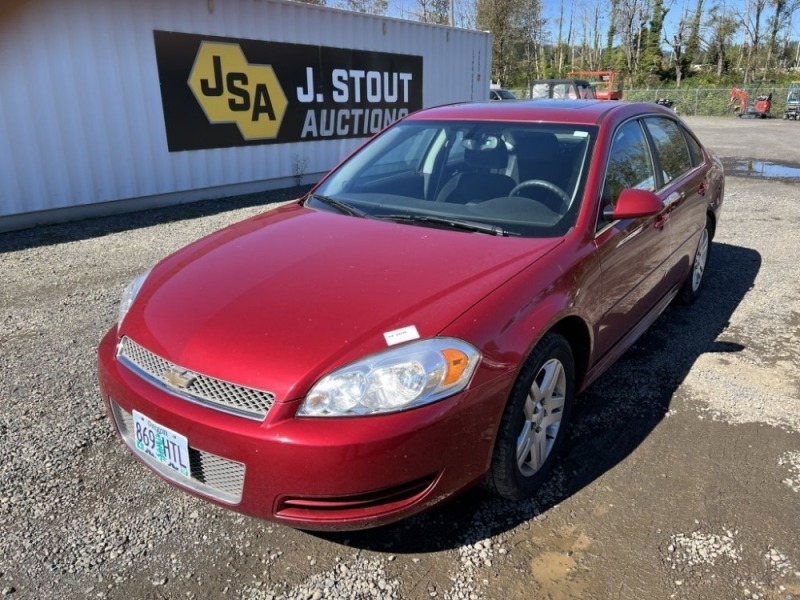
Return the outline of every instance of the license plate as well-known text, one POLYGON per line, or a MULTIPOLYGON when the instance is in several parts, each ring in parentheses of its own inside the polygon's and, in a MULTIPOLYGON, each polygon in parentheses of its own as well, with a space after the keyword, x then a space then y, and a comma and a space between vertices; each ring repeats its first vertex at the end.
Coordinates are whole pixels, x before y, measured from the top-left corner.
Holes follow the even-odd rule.
POLYGON ((190 477, 188 442, 186 437, 163 426, 142 414, 134 410, 133 414, 134 424, 134 435, 136 447, 139 451, 186 477, 190 477))

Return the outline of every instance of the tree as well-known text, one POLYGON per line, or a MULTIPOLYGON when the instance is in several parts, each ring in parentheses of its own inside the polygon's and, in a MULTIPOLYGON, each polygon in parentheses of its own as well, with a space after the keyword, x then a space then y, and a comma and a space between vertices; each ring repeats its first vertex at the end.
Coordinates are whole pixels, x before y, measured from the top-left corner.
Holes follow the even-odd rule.
MULTIPOLYGON (((378 15, 385 15, 388 9, 388 0, 344 0, 341 7, 356 12, 378 15)), ((324 4, 325 0, 321 0, 320 4, 324 4)))
POLYGON ((708 58, 711 63, 716 65, 716 76, 719 78, 723 77, 729 70, 729 54, 728 50, 732 39, 739 27, 737 19, 728 13, 724 3, 722 5, 718 4, 713 6, 709 12, 708 21, 708 27, 711 32, 711 36, 708 46, 708 58))
POLYGON ((470 29, 477 29, 477 0, 451 0, 454 4, 455 25, 459 27, 470 29))
POLYGON ((520 12, 521 3, 528 0, 477 0, 477 25, 479 29, 491 31, 492 35, 492 79, 496 79, 501 85, 505 85, 512 80, 514 73, 519 70, 519 65, 514 51, 518 41, 522 41, 522 32, 515 18, 520 12))
MULTIPOLYGON (((677 86, 686 85, 687 78, 712 84, 720 80, 730 83, 736 65, 744 76, 736 75, 737 84, 750 83, 766 69, 777 79, 776 69, 784 69, 791 63, 800 63, 800 43, 792 38, 792 18, 800 7, 800 0, 697 0, 681 13, 677 28, 667 20, 676 5, 676 0, 565 0, 551 1, 554 11, 553 20, 547 21, 542 14, 544 0, 452 0, 463 3, 456 12, 459 25, 492 32, 492 78, 504 85, 529 86, 533 79, 551 76, 565 75, 568 71, 610 69, 624 71, 629 83, 652 85, 673 77, 677 86), (697 63, 715 65, 714 71, 703 75, 690 67, 697 63), (669 58, 664 51, 665 46, 669 48, 669 58)), ((444 23, 448 0, 416 0, 420 10, 413 16, 427 22, 444 23)), ((351 2, 375 2, 379 0, 347 0, 351 2)))
POLYGON ((772 66, 773 57, 777 54, 778 36, 781 29, 790 27, 792 14, 797 10, 798 4, 798 0, 771 0, 770 4, 775 11, 768 21, 769 29, 770 28, 767 52, 766 67, 769 70, 772 66))
POLYGON ((450 18, 450 0, 417 0, 418 11, 417 16, 419 21, 427 23, 444 24, 449 24, 450 18))
POLYGON ((518 22, 521 30, 521 43, 520 47, 524 69, 523 77, 526 90, 530 90, 533 80, 541 78, 542 74, 540 69, 541 55, 544 39, 544 31, 546 22, 542 17, 542 6, 540 0, 527 0, 520 6, 518 22))
POLYGON ((641 70, 646 77, 648 82, 655 76, 659 76, 662 69, 662 40, 664 19, 670 10, 663 7, 663 0, 654 0, 652 8, 651 18, 649 22, 649 28, 645 40, 645 47, 642 55, 641 66, 641 70))
POLYGON ((600 13, 601 9, 599 3, 594 5, 592 12, 590 14, 589 9, 584 9, 584 23, 582 30, 584 33, 584 45, 585 49, 582 58, 582 66, 590 71, 599 70, 601 65, 602 57, 600 24, 601 18, 600 13), (589 41, 591 41, 591 47, 589 47, 589 41))
POLYGON ((614 48, 614 43, 617 33, 617 20, 619 0, 611 0, 610 15, 609 25, 607 35, 605 56, 603 58, 604 63, 610 67, 615 63, 614 48))
POLYGON ((747 0, 744 13, 737 13, 740 21, 745 33, 745 50, 744 59, 745 63, 743 67, 745 84, 751 82, 753 73, 755 69, 755 64, 761 40, 761 23, 768 0, 747 0))
POLYGON ((686 41, 690 27, 685 15, 681 19, 671 40, 664 39, 669 45, 672 51, 671 57, 676 79, 676 87, 680 87, 683 77, 688 65, 688 60, 685 51, 685 47, 686 41))
MULTIPOLYGON (((554 69, 556 76, 566 76, 565 64, 567 60, 567 54, 573 52, 573 25, 575 18, 575 1, 572 0, 570 4, 570 15, 566 22, 566 37, 564 37, 564 29, 565 19, 564 15, 565 9, 564 0, 561 0, 558 22, 558 36, 556 46, 556 62, 554 69)), ((573 62, 571 56, 569 60, 571 67, 573 62)))
POLYGON ((689 65, 700 62, 701 46, 701 25, 703 13, 703 0, 698 0, 694 15, 689 26, 689 33, 685 50, 686 58, 689 65))
POLYGON ((646 20, 644 14, 645 0, 616 0, 616 6, 617 10, 614 17, 618 34, 621 38, 621 42, 624 54, 624 65, 627 72, 634 75, 638 73, 642 47, 642 34, 646 29, 645 24, 646 20))

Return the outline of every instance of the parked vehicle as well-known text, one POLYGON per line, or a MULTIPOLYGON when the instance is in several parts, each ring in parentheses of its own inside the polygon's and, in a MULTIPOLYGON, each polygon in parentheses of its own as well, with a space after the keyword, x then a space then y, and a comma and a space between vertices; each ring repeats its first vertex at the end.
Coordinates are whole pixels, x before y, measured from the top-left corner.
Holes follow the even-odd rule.
POLYGON ((612 70, 602 70, 598 71, 582 71, 569 73, 568 77, 574 77, 589 80, 592 84, 597 98, 605 100, 622 100, 623 96, 623 91, 624 73, 612 70))
POLYGON ((678 115, 678 112, 674 105, 675 105, 675 101, 670 98, 666 97, 656 99, 655 103, 670 109, 678 115))
POLYGON ((498 87, 490 89, 490 100, 516 100, 517 96, 510 90, 503 88, 498 87))
POLYGON ((411 114, 370 140, 299 200, 216 232, 171 255, 131 282, 123 293, 118 321, 99 344, 99 384, 112 423, 135 456, 170 483, 228 508, 305 529, 336 530, 377 526, 423 511, 479 483, 508 500, 529 497, 544 483, 564 442, 576 396, 621 356, 675 298, 691 303, 701 292, 724 193, 723 166, 671 111, 655 104, 541 100, 448 105, 411 114))
POLYGON ((787 95, 786 108, 783 116, 783 120, 790 119, 798 120, 800 116, 800 82, 790 82, 787 95))
POLYGON ((553 99, 595 99, 595 94, 594 90, 589 82, 585 80, 575 79, 543 79, 532 82, 531 95, 532 99, 550 98, 553 99))

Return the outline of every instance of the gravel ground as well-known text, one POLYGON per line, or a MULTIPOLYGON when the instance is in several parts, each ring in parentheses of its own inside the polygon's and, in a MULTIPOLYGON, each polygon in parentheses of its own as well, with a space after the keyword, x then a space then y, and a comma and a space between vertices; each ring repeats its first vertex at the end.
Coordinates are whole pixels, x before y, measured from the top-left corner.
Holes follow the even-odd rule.
POLYGON ((670 308, 624 358, 583 395, 563 462, 537 497, 525 502, 502 502, 474 491, 439 509, 388 528, 345 535, 314 535, 238 515, 174 490, 133 459, 114 436, 98 394, 94 365, 96 344, 115 319, 120 291, 136 273, 196 238, 298 195, 301 190, 288 190, 4 234, 0 234, 0 532, 0 595, 11 598, 241 598, 249 600, 306 599, 661 598, 800 599, 800 374, 800 246, 797 235, 800 217, 797 180, 761 178, 763 160, 800 169, 794 122, 691 118, 686 121, 730 166, 726 198, 703 297, 691 308, 670 308))

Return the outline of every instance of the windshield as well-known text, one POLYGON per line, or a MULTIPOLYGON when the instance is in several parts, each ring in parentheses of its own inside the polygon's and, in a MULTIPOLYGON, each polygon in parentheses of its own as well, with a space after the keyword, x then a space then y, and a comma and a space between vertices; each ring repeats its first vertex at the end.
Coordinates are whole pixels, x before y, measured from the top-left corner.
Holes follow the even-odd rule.
POLYGON ((445 223, 456 223, 459 229, 515 236, 551 237, 563 235, 575 223, 595 132, 594 127, 527 123, 443 121, 401 121, 374 139, 328 177, 307 201, 310 206, 360 217, 381 218, 421 226, 441 226, 445 223))

